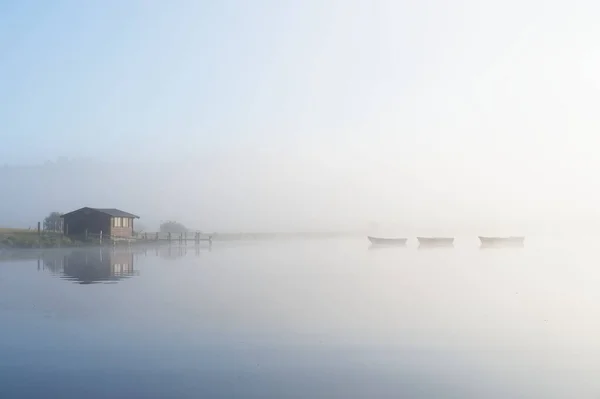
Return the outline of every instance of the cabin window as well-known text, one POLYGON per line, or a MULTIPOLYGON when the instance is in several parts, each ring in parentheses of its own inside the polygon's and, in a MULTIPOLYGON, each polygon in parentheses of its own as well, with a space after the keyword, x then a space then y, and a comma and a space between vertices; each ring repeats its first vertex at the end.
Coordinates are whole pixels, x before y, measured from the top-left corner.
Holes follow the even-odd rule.
POLYGON ((113 226, 116 227, 122 227, 122 218, 118 217, 114 217, 116 218, 113 218, 113 226))
POLYGON ((122 218, 122 226, 125 227, 129 227, 129 218, 122 218))

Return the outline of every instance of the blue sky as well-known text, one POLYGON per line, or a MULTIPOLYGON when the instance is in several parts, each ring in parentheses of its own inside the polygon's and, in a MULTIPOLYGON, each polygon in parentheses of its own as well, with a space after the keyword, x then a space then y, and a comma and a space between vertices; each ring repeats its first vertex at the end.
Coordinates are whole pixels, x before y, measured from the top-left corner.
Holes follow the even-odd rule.
MULTIPOLYGON (((247 151, 312 152, 317 147, 329 156, 355 157, 357 151, 386 152, 386 144, 401 137, 403 146, 414 146, 407 154, 436 144, 440 125, 421 132, 405 132, 437 118, 453 118, 456 105, 449 103, 468 72, 480 72, 517 34, 496 34, 485 25, 499 26, 500 21, 485 21, 493 9, 481 9, 466 2, 449 7, 442 2, 423 3, 387 1, 263 1, 239 1, 113 1, 93 2, 57 1, 3 2, 0 14, 1 76, 1 134, 6 143, 0 150, 0 158, 8 162, 27 162, 55 156, 80 156, 115 159, 195 157, 236 148, 247 151), (493 35, 469 36, 474 29, 489 30, 493 35), (472 11, 463 16, 463 8, 472 11)), ((523 16, 517 28, 528 22, 523 16)))
MULTIPOLYGON (((390 206, 409 192, 416 193, 424 186, 432 193, 457 198, 469 205, 495 202, 503 208, 507 201, 539 207, 539 197, 578 207, 584 198, 591 210, 600 199, 600 190, 591 185, 600 166, 596 150, 600 144, 600 119, 600 49, 598 45, 600 5, 590 1, 530 1, 483 2, 476 0, 442 1, 352 0, 308 1, 127 1, 0 1, 0 164, 38 163, 61 156, 117 160, 215 159, 230 163, 238 171, 264 156, 280 167, 258 175, 261 183, 290 178, 280 170, 312 171, 303 179, 318 186, 329 187, 330 180, 319 179, 320 170, 349 183, 342 188, 388 198, 390 206)), ((423 203, 427 198, 415 194, 414 203, 423 203)))
POLYGON ((2 82, 2 91, 5 104, 0 114, 11 148, 3 148, 2 156, 16 161, 53 155, 117 157, 136 152, 136 142, 142 150, 153 148, 146 141, 163 141, 163 136, 181 140, 195 133, 206 134, 203 130, 222 118, 223 110, 215 109, 215 104, 222 102, 230 81, 227 71, 215 68, 214 59, 224 55, 216 39, 223 31, 213 31, 207 24, 220 11, 207 9, 207 14, 162 6, 157 2, 89 2, 84 6, 79 2, 30 2, 30 6, 15 3, 3 6, 0 37, 3 57, 1 73, 8 78, 2 82))
POLYGON ((154 155, 161 150, 168 156, 193 148, 199 151, 242 143, 262 130, 256 114, 264 111, 265 104, 277 111, 267 86, 282 79, 286 62, 280 58, 288 51, 282 45, 289 37, 292 10, 273 2, 251 7, 243 2, 186 2, 134 1, 80 2, 75 1, 37 2, 0 2, 0 73, 4 78, 0 83, 0 115, 3 144, 0 157, 7 162, 31 161, 52 155, 110 157, 154 155))
POLYGON ((401 79, 407 83, 416 68, 398 62, 395 54, 389 55, 387 65, 374 58, 381 55, 379 42, 372 41, 372 20, 368 19, 363 33, 353 27, 364 25, 355 7, 348 9, 341 3, 259 1, 255 2, 233 1, 214 2, 188 1, 116 1, 94 2, 60 1, 5 2, 0 3, 1 97, 0 117, 3 142, 0 158, 6 162, 28 162, 60 156, 80 156, 106 158, 181 157, 234 148, 291 147, 306 140, 319 140, 324 130, 331 136, 335 130, 370 111, 368 107, 382 102, 366 101, 365 97, 405 85, 395 77, 383 85, 379 75, 403 68, 408 74, 401 79))
MULTIPOLYGON (((56 1, 0 2, 1 83, 0 133, 5 143, 0 150, 0 159, 9 163, 27 163, 60 156, 81 156, 105 159, 186 158, 231 151, 313 152, 317 146, 331 155, 341 150, 349 158, 370 143, 385 142, 398 133, 398 120, 411 127, 416 123, 414 94, 426 98, 448 49, 440 44, 455 37, 430 28, 441 18, 424 6, 414 6, 411 2, 311 1, 201 1, 110 1, 96 2, 56 1)), ((371 149, 375 152, 385 151, 385 145, 371 149)))

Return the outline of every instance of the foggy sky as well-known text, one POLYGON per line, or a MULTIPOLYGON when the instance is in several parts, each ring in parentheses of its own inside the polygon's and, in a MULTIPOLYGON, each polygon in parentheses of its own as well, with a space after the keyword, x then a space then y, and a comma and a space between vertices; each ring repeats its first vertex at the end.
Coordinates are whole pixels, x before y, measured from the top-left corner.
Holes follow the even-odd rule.
POLYGON ((162 219, 179 219, 200 229, 257 230, 338 229, 362 227, 371 221, 422 231, 430 229, 519 230, 549 224, 585 226, 598 218, 599 192, 596 181, 600 99, 599 5, 591 1, 451 2, 343 1, 264 2, 177 2, 170 8, 160 2, 105 2, 86 8, 74 1, 0 5, 0 75, 0 165, 34 165, 63 156, 106 162, 101 165, 2 169, 0 224, 31 224, 53 210, 67 211, 83 206, 116 207, 145 216, 150 225, 162 219), (78 188, 68 196, 66 185, 78 188))

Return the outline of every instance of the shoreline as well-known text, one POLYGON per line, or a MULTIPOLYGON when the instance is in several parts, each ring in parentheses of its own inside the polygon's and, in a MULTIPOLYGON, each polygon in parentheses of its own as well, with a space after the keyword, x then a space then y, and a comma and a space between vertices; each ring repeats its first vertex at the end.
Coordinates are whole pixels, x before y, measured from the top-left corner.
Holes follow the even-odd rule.
MULTIPOLYGON (((34 230, 0 229, 0 249, 41 249, 60 248, 107 247, 114 246, 118 247, 127 246, 154 245, 162 245, 171 243, 192 242, 190 234, 198 234, 193 232, 185 233, 171 233, 170 239, 167 239, 168 233, 160 233, 159 239, 155 239, 158 233, 139 233, 130 239, 126 238, 120 238, 116 240, 107 237, 101 242, 97 237, 79 240, 70 238, 58 232, 38 232, 34 230)), ((325 232, 259 233, 222 233, 202 234, 202 238, 193 244, 197 245, 201 243, 209 244, 213 242, 244 241, 281 240, 298 239, 320 239, 343 238, 362 237, 364 233, 352 232, 325 232)))

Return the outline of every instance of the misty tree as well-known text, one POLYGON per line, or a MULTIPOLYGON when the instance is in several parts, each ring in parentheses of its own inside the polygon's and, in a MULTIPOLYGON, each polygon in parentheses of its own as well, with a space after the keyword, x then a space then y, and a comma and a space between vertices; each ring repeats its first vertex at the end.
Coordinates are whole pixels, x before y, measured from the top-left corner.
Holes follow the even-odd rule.
POLYGON ((51 212, 44 220, 43 225, 43 229, 47 231, 62 231, 63 225, 63 220, 61 217, 62 214, 59 212, 51 212))
POLYGON ((160 232, 165 233, 184 233, 188 231, 188 229, 182 224, 178 222, 174 221, 165 221, 160 224, 160 232))

